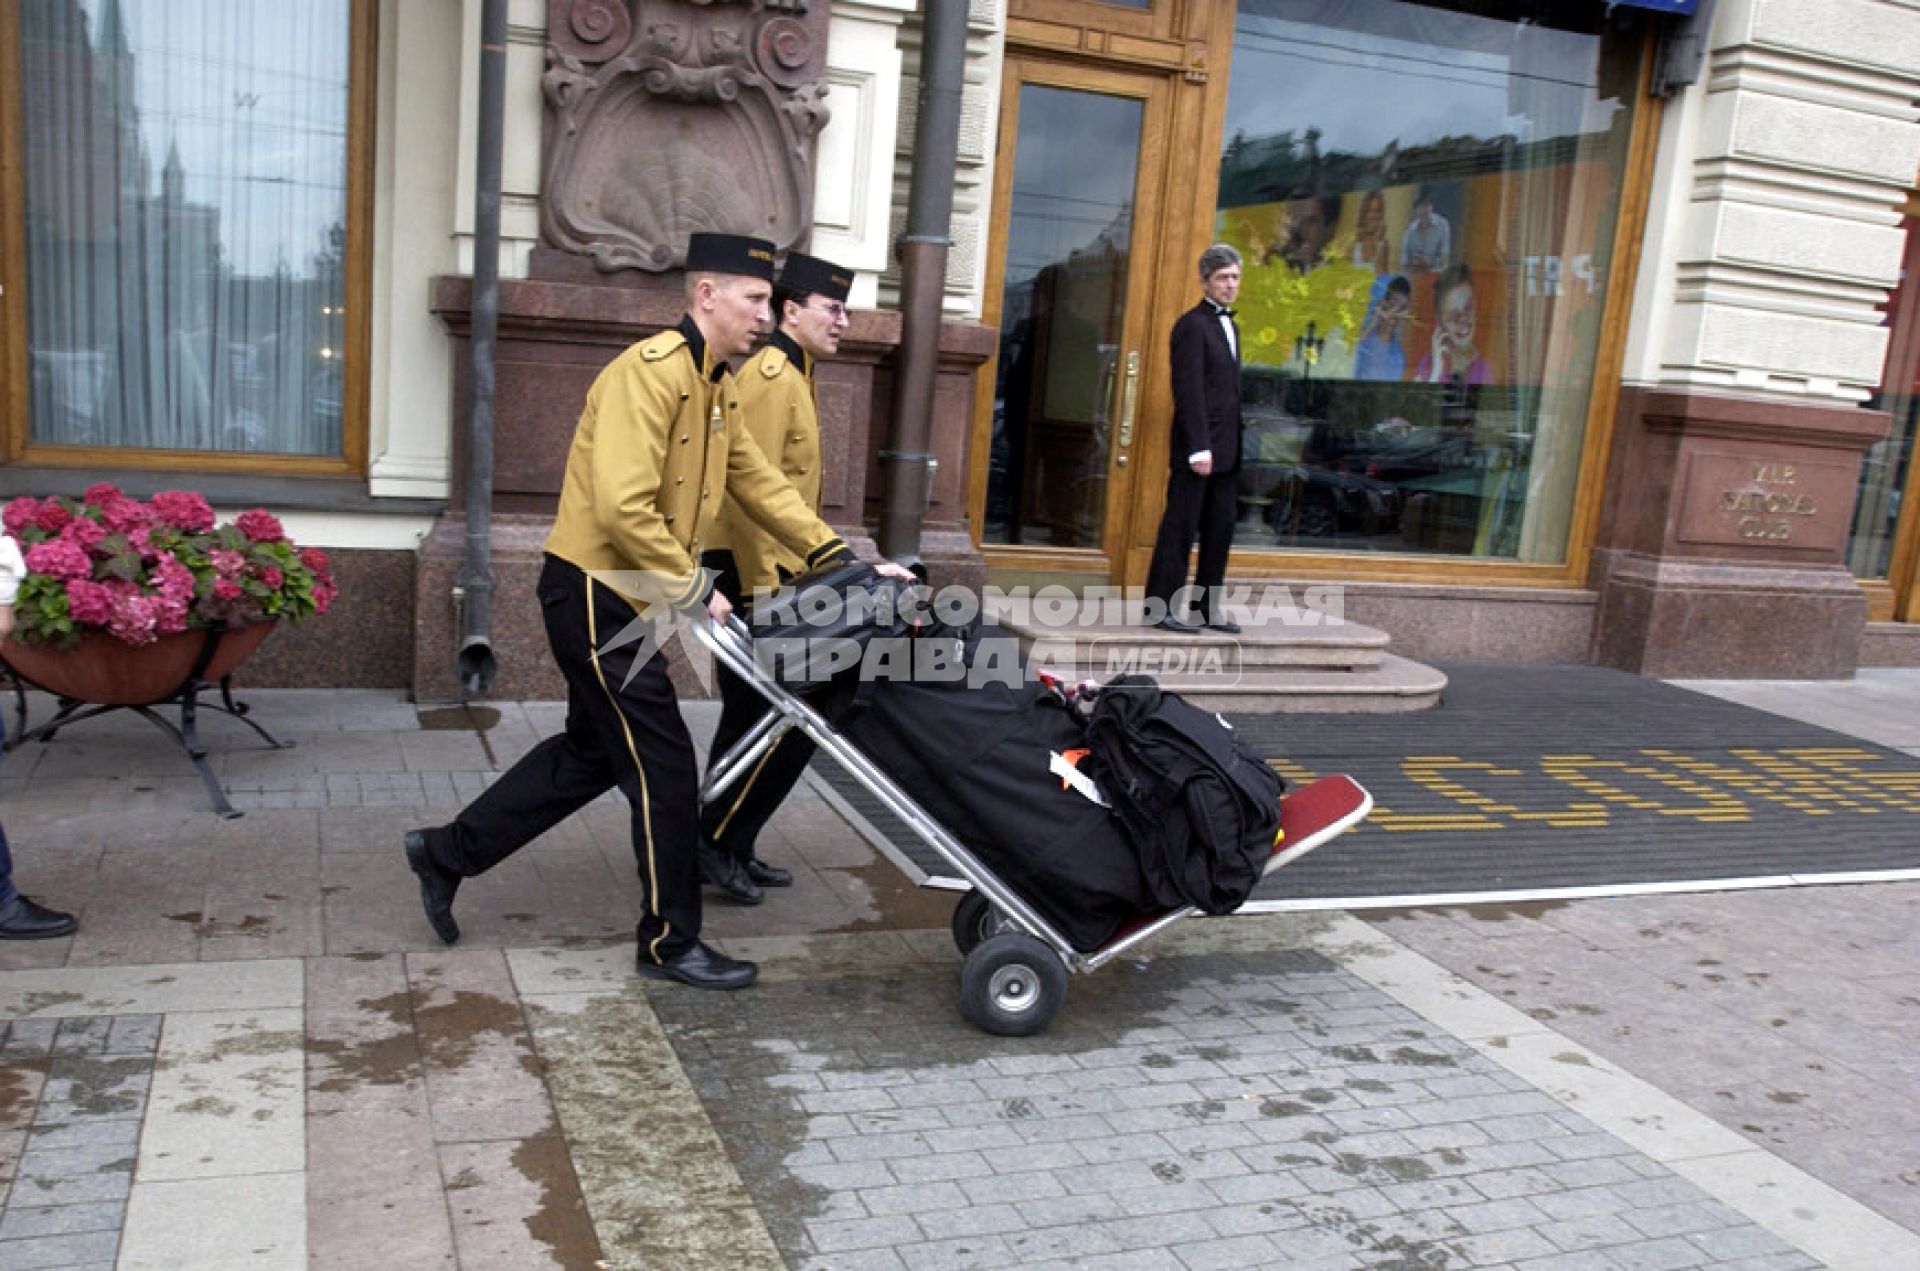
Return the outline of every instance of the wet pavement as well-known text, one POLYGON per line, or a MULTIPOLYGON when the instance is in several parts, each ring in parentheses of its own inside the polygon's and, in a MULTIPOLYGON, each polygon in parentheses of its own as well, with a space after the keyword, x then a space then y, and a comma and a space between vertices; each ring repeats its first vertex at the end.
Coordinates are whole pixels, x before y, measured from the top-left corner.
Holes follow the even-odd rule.
MULTIPOLYGON (((797 886, 754 909, 709 904, 708 935, 765 968, 754 990, 714 996, 634 978, 630 929, 638 903, 624 806, 602 800, 460 894, 463 944, 446 950, 428 932, 397 841, 404 828, 447 816, 560 720, 556 703, 431 712, 380 693, 258 692, 257 718, 298 745, 268 752, 227 720, 202 723, 217 770, 244 818, 220 822, 185 762, 134 717, 93 720, 0 762, 0 804, 25 891, 82 916, 74 938, 0 949, 0 1268, 630 1268, 1175 1267, 1920 1267, 1920 883, 1915 880, 1441 909, 1248 915, 1184 923, 1137 958, 1073 981, 1065 1011, 1042 1037, 992 1039, 959 1019, 949 896, 917 889, 850 826, 822 782, 806 783, 769 831, 763 854, 797 871, 797 886)), ((1903 748, 1920 703, 1920 677, 1867 676, 1851 713, 1843 686, 1701 686, 1903 748)), ((695 734, 711 730, 714 708, 691 705, 695 734)))

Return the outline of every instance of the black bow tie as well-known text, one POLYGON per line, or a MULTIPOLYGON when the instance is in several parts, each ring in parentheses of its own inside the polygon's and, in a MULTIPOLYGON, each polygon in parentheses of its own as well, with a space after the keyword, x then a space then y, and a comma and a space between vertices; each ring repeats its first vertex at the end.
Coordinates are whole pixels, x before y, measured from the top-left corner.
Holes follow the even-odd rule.
POLYGON ((1237 318, 1237 309, 1231 308, 1226 308, 1215 305, 1214 308, 1217 315, 1233 319, 1237 318))

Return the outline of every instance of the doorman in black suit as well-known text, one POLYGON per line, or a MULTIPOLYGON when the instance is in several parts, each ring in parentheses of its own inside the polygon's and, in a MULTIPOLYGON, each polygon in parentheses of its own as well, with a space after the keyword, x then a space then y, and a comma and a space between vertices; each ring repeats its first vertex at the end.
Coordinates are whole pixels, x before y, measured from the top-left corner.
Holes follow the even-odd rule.
POLYGON ((1203 252, 1198 266, 1205 297, 1176 320, 1171 330, 1171 378, 1174 409, 1166 506, 1148 573, 1147 596, 1166 605, 1158 627, 1185 634, 1199 630, 1187 616, 1184 584, 1189 553, 1197 535, 1199 548, 1196 582, 1201 610, 1198 620, 1209 629, 1233 634, 1241 630, 1224 612, 1224 578, 1234 525, 1241 433, 1239 334, 1232 307, 1241 283, 1241 257, 1233 247, 1218 243, 1203 252))

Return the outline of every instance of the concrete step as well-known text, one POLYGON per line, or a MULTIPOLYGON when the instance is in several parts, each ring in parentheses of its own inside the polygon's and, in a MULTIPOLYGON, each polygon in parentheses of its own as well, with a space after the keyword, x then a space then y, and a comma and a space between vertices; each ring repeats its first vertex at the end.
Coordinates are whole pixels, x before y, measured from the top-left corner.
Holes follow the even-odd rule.
POLYGON ((1381 665, 1391 638, 1384 631, 1309 611, 1295 611, 1285 620, 1247 621, 1237 636, 1205 630, 1187 636, 1134 622, 1048 623, 1027 612, 1008 608, 991 616, 1027 644, 1031 656, 1047 665, 1179 662, 1185 657, 1231 647, 1237 666, 1347 671, 1381 665))
MULTIPOLYGON (((1152 674, 1162 687, 1177 692, 1195 705, 1227 713, 1398 713, 1426 710, 1438 704, 1448 681, 1444 672, 1388 653, 1377 666, 1351 672, 1302 670, 1291 668, 1248 668, 1238 671, 1202 663, 1192 669, 1155 671, 1143 668, 1142 673, 1152 674)), ((1091 679, 1103 682, 1121 671, 1098 676, 1085 666, 1055 670, 1073 682, 1091 679)))

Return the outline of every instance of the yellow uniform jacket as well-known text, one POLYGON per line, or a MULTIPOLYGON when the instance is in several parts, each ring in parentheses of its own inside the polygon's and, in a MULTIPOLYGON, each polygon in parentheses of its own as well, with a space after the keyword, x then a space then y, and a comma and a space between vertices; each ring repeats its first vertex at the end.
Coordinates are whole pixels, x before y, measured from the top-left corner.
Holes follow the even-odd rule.
POLYGON ((621 590, 640 602, 663 600, 681 610, 703 603, 709 589, 696 564, 728 495, 744 519, 809 564, 847 553, 843 543, 763 454, 745 426, 735 380, 722 363, 710 362, 697 326, 687 317, 680 325, 629 347, 600 374, 591 387, 570 450, 555 524, 545 550, 586 570, 643 571, 651 577, 621 590))
MULTIPOLYGON (((779 333, 744 365, 739 377, 739 394, 746 427, 767 458, 775 463, 812 510, 818 513, 822 486, 820 433, 810 359, 792 340, 779 333)), ((774 536, 754 525, 730 495, 721 509, 721 538, 709 546, 728 546, 733 552, 743 597, 750 598, 756 590, 778 588, 783 570, 789 577, 805 572, 805 555, 784 548, 774 536)))

